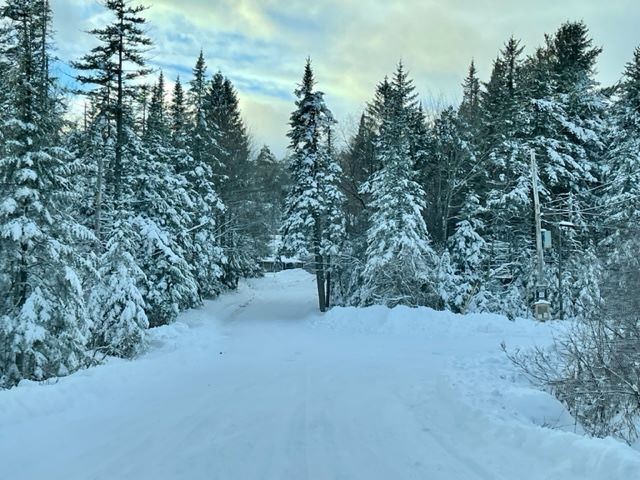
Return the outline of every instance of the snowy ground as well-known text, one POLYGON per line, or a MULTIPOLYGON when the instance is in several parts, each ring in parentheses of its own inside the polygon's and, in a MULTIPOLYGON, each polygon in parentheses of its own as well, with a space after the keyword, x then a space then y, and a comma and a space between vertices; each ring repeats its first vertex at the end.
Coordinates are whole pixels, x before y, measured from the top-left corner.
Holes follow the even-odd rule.
POLYGON ((512 322, 490 315, 460 316, 423 309, 335 309, 322 317, 315 313, 313 278, 301 271, 287 271, 243 284, 239 291, 182 316, 180 323, 152 331, 152 351, 136 361, 114 361, 46 385, 28 384, 0 393, 0 480, 201 480, 303 479, 388 480, 623 480, 640 479, 640 454, 618 441, 587 439, 575 433, 572 420, 553 398, 530 388, 498 349, 503 338, 511 347, 548 343, 554 326, 525 321, 512 322))

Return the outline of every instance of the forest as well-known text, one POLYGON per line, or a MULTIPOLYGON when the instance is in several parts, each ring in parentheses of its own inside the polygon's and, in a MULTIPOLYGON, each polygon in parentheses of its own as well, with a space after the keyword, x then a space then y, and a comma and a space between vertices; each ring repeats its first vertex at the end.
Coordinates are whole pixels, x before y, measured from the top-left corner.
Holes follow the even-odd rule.
POLYGON ((490 78, 480 79, 472 60, 461 88, 461 103, 427 109, 410 75, 410 59, 390 67, 389 76, 381 79, 348 142, 337 141, 336 121, 313 73, 323 65, 310 59, 300 65, 300 84, 290 86, 293 92, 286 158, 276 158, 268 146, 255 147, 242 116, 237 89, 224 72, 208 70, 205 51, 193 60, 192 77, 169 79, 148 65, 153 41, 148 35, 145 8, 126 0, 104 0, 105 23, 86 33, 96 45, 72 63, 76 88, 63 88, 52 67, 56 62, 51 8, 47 0, 8 0, 0 8, 0 344, 0 387, 10 388, 22 381, 64 376, 110 357, 133 358, 145 351, 147 329, 173 323, 180 313, 237 286, 240 279, 259 276, 282 258, 297 258, 315 275, 320 312, 336 306, 418 306, 461 313, 492 312, 515 318, 530 318, 538 290, 543 287, 555 319, 576 322, 552 351, 506 352, 541 386, 551 390, 595 436, 614 434, 633 440, 640 407, 640 289, 638 221, 640 217, 640 48, 630 53, 618 84, 600 85, 595 77, 600 52, 583 21, 566 21, 528 53, 516 37, 508 38, 494 60, 490 78), (542 227, 554 241, 545 252, 541 275, 537 265, 533 178, 538 185, 542 227), (71 101, 82 99, 85 113, 79 120, 69 115, 71 101))

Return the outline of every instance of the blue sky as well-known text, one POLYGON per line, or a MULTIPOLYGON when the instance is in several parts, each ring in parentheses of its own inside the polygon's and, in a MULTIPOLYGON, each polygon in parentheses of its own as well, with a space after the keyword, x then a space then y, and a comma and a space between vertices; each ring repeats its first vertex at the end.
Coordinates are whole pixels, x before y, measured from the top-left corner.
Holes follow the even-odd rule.
MULTIPOLYGON (((266 142, 279 154, 284 154, 288 117, 293 105, 292 92, 300 78, 305 57, 312 56, 320 90, 326 91, 328 104, 340 122, 338 133, 346 137, 378 82, 402 59, 410 71, 426 105, 456 102, 460 94, 460 84, 471 59, 475 60, 482 77, 488 77, 492 61, 506 39, 512 34, 521 39, 529 51, 542 43, 544 33, 551 33, 565 20, 585 20, 596 44, 605 47, 599 63, 599 79, 603 84, 615 83, 640 40, 640 3, 636 0, 610 0, 606 2, 591 0, 542 0, 528 3, 505 0, 319 0, 315 2, 292 0, 152 0, 146 2, 151 35, 156 44, 150 56, 152 65, 163 69, 170 81, 179 75, 186 81, 200 49, 204 50, 210 73, 220 70, 234 81, 239 91, 244 115, 257 147, 266 142)), ((78 58, 92 46, 91 37, 82 32, 105 22, 105 13, 98 0, 52 0, 59 57, 66 61, 78 58)))

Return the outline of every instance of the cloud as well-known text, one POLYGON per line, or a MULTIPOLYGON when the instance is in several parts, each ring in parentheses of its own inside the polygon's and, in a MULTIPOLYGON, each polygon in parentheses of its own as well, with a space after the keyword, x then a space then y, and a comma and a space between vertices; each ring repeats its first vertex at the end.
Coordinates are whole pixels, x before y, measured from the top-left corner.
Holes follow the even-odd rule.
MULTIPOLYGON (((301 76, 305 58, 312 56, 320 90, 326 91, 327 101, 339 120, 357 116, 372 95, 376 84, 387 74, 392 73, 399 59, 404 61, 423 97, 444 98, 454 102, 460 96, 460 85, 470 60, 474 58, 483 78, 487 78, 494 58, 506 39, 513 34, 531 50, 542 42, 544 33, 552 32, 566 19, 583 19, 590 27, 596 44, 606 46, 599 63, 600 81, 610 84, 618 79, 638 40, 636 31, 640 10, 636 0, 617 0, 606 2, 591 0, 547 0, 526 3, 509 0, 408 0, 391 2, 384 0, 326 0, 319 2, 296 0, 154 0, 147 16, 155 43, 150 62, 172 79, 179 75, 187 81, 200 49, 204 50, 210 73, 220 70, 234 81, 239 92, 245 117, 259 143, 268 142, 280 155, 285 151, 288 115, 293 106, 292 93, 301 76)), ((96 0, 53 0, 60 54, 63 59, 77 58, 91 47, 91 39, 80 32, 105 22, 104 12, 96 0)))

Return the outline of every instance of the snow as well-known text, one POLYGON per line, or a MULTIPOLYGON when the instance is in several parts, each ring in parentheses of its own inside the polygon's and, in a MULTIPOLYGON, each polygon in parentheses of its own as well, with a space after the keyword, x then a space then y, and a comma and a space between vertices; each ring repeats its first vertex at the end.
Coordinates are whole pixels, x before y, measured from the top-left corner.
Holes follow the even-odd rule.
POLYGON ((0 392, 0 478, 15 480, 299 479, 560 480, 626 480, 640 477, 640 454, 618 440, 588 438, 574 432, 574 423, 556 399, 531 387, 499 350, 503 339, 510 348, 547 344, 562 323, 539 324, 529 320, 511 322, 500 316, 481 314, 463 316, 421 308, 335 308, 323 316, 316 313, 315 287, 311 274, 293 269, 246 282, 236 291, 182 315, 177 323, 149 331, 150 352, 135 361, 116 360, 46 384, 23 382, 16 389, 0 392))

